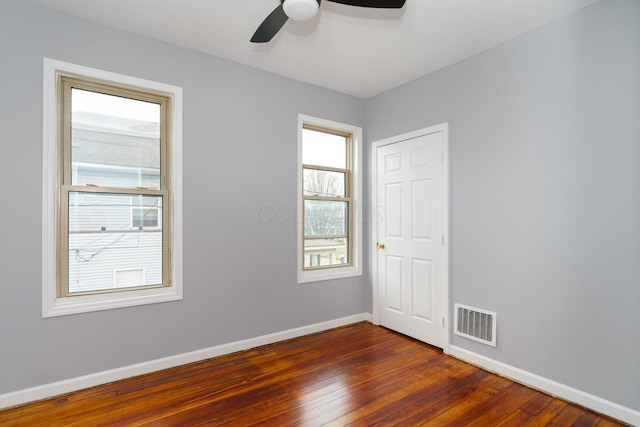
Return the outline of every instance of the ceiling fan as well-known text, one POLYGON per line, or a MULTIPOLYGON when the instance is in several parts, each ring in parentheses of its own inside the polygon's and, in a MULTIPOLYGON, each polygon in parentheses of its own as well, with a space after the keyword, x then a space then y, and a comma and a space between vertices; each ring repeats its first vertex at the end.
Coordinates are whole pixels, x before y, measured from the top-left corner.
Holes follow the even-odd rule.
MULTIPOLYGON (((281 4, 266 18, 258 28, 251 39, 251 42, 258 43, 262 43, 269 42, 283 26, 289 18, 296 21, 305 21, 314 17, 317 13, 322 0, 280 0, 281 4)), ((353 6, 372 8, 402 8, 406 0, 326 0, 336 3, 353 6)))

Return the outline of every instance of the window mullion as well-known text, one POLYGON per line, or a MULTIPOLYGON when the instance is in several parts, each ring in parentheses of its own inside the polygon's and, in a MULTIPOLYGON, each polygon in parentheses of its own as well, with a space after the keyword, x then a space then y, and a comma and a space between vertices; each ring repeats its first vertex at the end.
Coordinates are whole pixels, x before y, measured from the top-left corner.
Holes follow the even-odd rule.
POLYGON ((325 196, 309 195, 304 195, 303 198, 305 200, 312 200, 325 201, 346 202, 351 202, 351 199, 347 197, 329 197, 325 196))
POLYGON ((162 190, 144 188, 140 187, 136 188, 126 188, 110 187, 94 186, 82 185, 78 186, 70 185, 62 185, 61 187, 64 191, 84 193, 96 193, 119 194, 161 196, 166 197, 168 194, 168 190, 162 190))
POLYGON ((305 236, 305 240, 316 240, 329 239, 344 238, 348 238, 348 234, 337 234, 335 235, 323 235, 305 236))
POLYGON ((304 164, 302 165, 303 169, 314 170, 332 172, 340 173, 344 173, 344 174, 348 173, 348 169, 330 167, 326 166, 320 166, 309 164, 304 164))

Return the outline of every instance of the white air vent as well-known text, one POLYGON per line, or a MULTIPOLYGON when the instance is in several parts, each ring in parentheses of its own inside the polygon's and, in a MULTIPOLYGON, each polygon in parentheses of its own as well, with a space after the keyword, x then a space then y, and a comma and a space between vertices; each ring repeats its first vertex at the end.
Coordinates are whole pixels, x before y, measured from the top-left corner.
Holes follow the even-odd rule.
POLYGON ((459 304, 455 304, 454 333, 457 335, 496 347, 496 329, 497 317, 496 313, 459 304))

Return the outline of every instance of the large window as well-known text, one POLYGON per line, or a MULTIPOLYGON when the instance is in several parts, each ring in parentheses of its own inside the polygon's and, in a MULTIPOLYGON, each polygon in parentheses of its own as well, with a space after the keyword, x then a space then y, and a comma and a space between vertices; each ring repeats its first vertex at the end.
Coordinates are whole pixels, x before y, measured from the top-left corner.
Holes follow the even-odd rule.
POLYGON ((181 168, 180 127, 181 93, 179 88, 55 61, 45 60, 45 166, 43 267, 43 316, 50 316, 181 299, 181 215, 180 202, 181 168))
POLYGON ((361 275, 360 258, 360 222, 358 216, 358 197, 360 193, 359 166, 359 144, 361 137, 361 128, 304 116, 300 116, 299 125, 299 166, 300 210, 298 282, 305 282, 361 275))

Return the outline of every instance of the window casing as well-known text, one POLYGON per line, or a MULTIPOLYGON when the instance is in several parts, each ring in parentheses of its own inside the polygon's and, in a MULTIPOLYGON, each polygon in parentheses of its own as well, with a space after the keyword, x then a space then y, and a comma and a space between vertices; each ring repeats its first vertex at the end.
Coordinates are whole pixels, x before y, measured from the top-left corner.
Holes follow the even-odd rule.
POLYGON ((46 317, 182 299, 181 126, 181 88, 56 61, 45 59, 45 97, 43 224, 43 316, 46 317), (140 276, 131 272, 145 272, 140 276))
POLYGON ((299 189, 298 240, 298 282, 302 283, 361 275, 361 222, 359 216, 359 196, 361 192, 361 185, 359 177, 361 129, 356 127, 326 120, 300 115, 299 120, 299 169, 298 185, 299 189))

